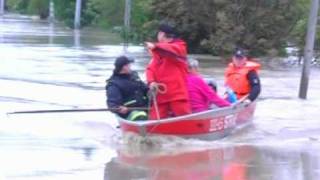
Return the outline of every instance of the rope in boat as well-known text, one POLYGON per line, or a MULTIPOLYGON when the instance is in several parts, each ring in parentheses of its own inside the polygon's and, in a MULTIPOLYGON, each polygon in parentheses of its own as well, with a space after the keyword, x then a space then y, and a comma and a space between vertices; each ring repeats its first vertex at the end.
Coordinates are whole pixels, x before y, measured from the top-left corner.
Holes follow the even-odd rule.
MULTIPOLYGON (((154 90, 151 90, 150 93, 151 98, 149 99, 153 101, 153 105, 155 109, 157 118, 157 120, 160 120, 160 116, 159 111, 158 104, 156 99, 157 93, 163 94, 167 92, 167 88, 165 84, 161 83, 156 84, 159 86, 154 90)), ((158 123, 153 126, 150 130, 151 133, 156 127, 160 125, 160 121, 158 121, 158 123)), ((149 133, 147 132, 146 132, 147 134, 149 133)))
POLYGON ((157 84, 156 88, 151 90, 150 93, 151 98, 149 98, 153 101, 153 105, 154 107, 156 112, 157 120, 161 119, 160 118, 159 110, 156 95, 157 97, 157 93, 163 94, 167 92, 167 88, 165 84, 161 83, 157 83, 157 84))
POLYGON ((157 102, 156 97, 157 93, 155 92, 153 93, 152 94, 153 106, 154 106, 156 113, 157 120, 161 119, 160 118, 160 116, 157 102))

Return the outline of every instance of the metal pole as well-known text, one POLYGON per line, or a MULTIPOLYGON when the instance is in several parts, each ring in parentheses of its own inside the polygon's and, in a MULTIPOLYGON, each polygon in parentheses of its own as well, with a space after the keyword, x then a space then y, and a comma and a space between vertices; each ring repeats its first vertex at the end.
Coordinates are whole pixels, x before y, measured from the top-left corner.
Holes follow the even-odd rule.
POLYGON ((54 22, 54 4, 53 0, 50 0, 49 5, 49 20, 51 23, 54 22))
POLYGON ((124 21, 124 26, 125 30, 124 28, 125 42, 125 46, 128 46, 128 36, 130 31, 130 27, 131 11, 131 0, 125 0, 125 6, 124 21))
POLYGON ((74 21, 74 27, 75 29, 79 29, 81 26, 80 22, 81 18, 81 6, 82 2, 81 1, 83 0, 76 0, 75 16, 74 21))
POLYGON ((5 0, 0 0, 0 15, 3 15, 5 10, 5 0))
POLYGON ((312 0, 312 3, 311 3, 307 29, 306 44, 304 50, 304 59, 302 73, 301 77, 299 94, 299 98, 306 99, 307 97, 307 93, 309 81, 310 69, 311 63, 310 65, 311 60, 313 57, 314 44, 315 40, 316 30, 318 15, 319 0, 312 0))

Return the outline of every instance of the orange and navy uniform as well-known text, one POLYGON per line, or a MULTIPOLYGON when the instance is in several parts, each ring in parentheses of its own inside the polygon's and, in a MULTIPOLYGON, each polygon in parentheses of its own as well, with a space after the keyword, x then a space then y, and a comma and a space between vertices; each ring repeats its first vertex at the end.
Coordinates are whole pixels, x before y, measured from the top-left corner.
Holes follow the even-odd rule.
MULTIPOLYGON (((188 71, 187 60, 186 61, 187 54, 187 50, 186 43, 182 40, 178 39, 174 39, 172 42, 166 43, 159 42, 155 44, 155 48, 150 51, 152 58, 146 69, 146 76, 148 84, 153 82, 165 84, 166 88, 166 93, 157 93, 156 99, 158 104, 158 107, 160 118, 165 118, 169 116, 169 113, 173 113, 174 116, 177 116, 191 113, 191 109, 189 101, 189 97, 186 83, 186 79, 188 71)), ((150 111, 149 118, 154 120, 157 117, 154 106, 152 106, 150 111)))
POLYGON ((225 84, 233 90, 237 96, 238 99, 240 99, 244 96, 248 94, 248 98, 252 101, 256 99, 260 92, 261 87, 260 85, 260 81, 258 75, 258 71, 260 70, 261 66, 260 64, 252 61, 246 61, 246 64, 242 67, 236 67, 233 63, 229 63, 229 64, 226 69, 225 74, 225 84))

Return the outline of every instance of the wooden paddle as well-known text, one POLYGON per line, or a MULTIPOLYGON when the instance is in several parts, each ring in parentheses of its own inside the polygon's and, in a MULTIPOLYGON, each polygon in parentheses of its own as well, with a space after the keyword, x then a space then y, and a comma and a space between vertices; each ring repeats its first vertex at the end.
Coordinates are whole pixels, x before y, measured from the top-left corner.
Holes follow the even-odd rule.
MULTIPOLYGON (((9 112, 7 113, 8 115, 13 114, 26 114, 43 113, 60 113, 77 112, 89 112, 106 111, 115 111, 119 109, 120 108, 95 108, 91 109, 90 108, 86 109, 63 109, 45 110, 38 110, 20 111, 9 112)), ((127 107, 129 111, 130 110, 147 110, 150 108, 144 107, 127 107)))

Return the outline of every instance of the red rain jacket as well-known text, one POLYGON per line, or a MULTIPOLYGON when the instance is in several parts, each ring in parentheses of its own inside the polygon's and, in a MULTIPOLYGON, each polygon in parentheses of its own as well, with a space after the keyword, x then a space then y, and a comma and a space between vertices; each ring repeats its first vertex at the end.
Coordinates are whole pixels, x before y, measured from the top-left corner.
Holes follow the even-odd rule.
POLYGON ((160 42, 155 44, 155 48, 151 52, 152 58, 150 62, 147 67, 146 74, 148 85, 152 82, 162 83, 166 85, 167 90, 164 94, 158 93, 157 96, 157 100, 159 104, 178 100, 188 100, 188 93, 186 83, 186 78, 188 70, 187 61, 187 52, 186 43, 182 40, 176 39, 171 42, 165 43, 160 42))

